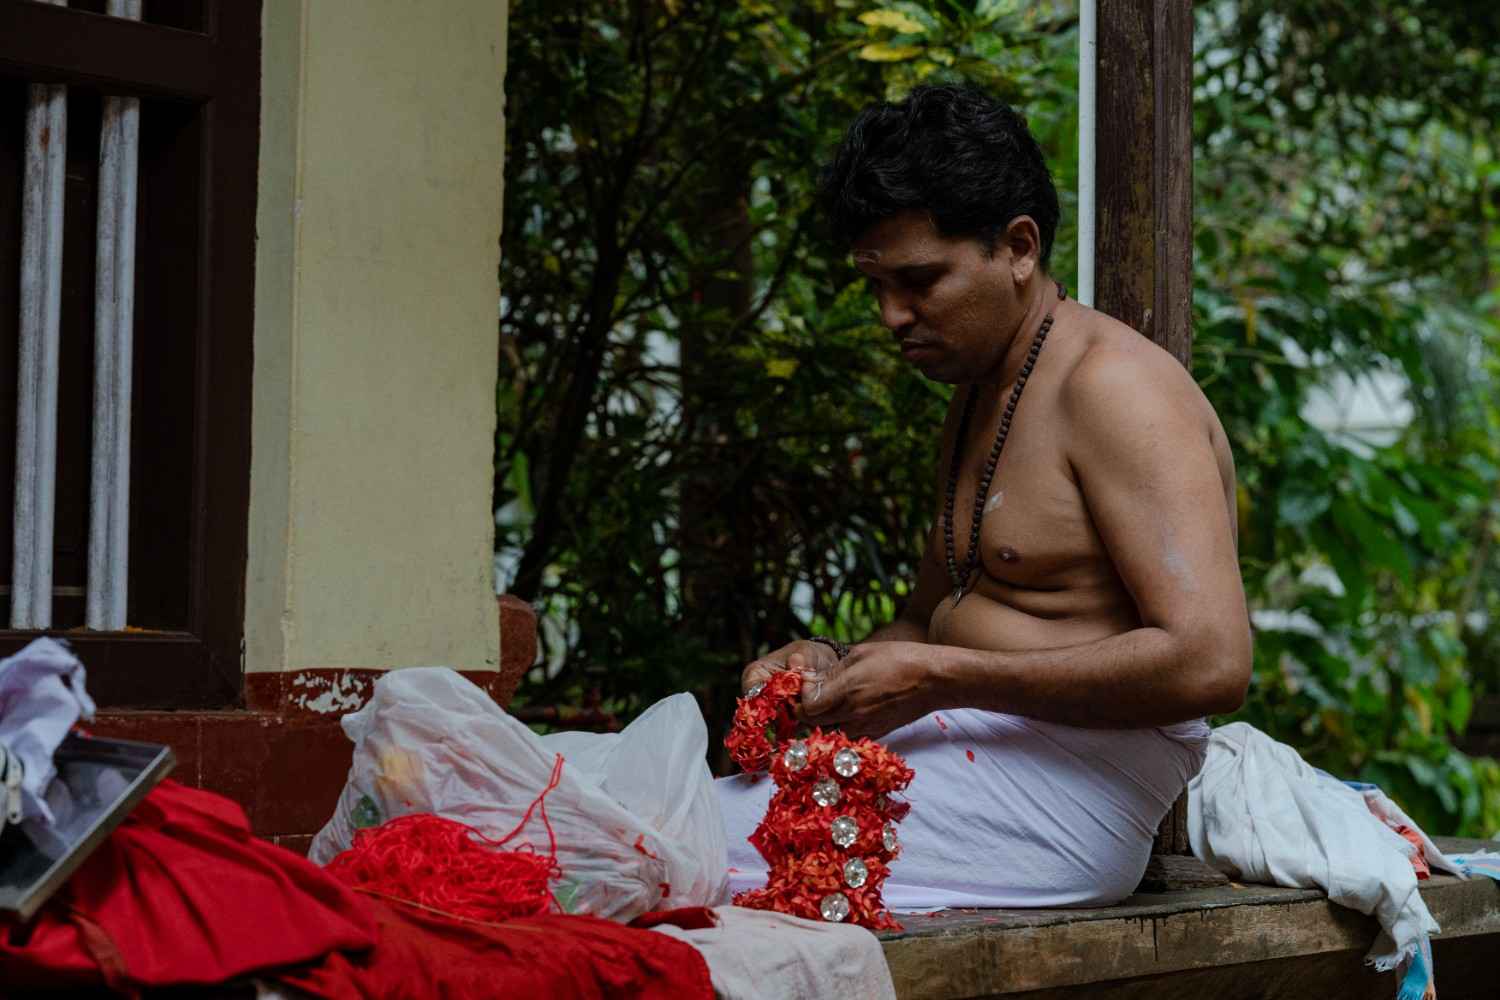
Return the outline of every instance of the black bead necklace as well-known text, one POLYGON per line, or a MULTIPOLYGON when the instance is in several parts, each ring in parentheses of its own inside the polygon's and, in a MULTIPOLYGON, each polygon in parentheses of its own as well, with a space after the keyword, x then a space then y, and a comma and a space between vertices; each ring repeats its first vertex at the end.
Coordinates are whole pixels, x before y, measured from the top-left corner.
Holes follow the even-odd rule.
MULTIPOLYGON (((988 457, 975 494, 968 550, 962 574, 957 564, 953 529, 956 491, 964 451, 963 447, 977 402, 977 387, 970 385, 954 445, 949 478, 946 486, 943 523, 948 575, 953 587, 953 607, 957 606, 979 564, 979 539, 984 505, 1021 396, 1053 323, 1053 315, 1050 311, 1045 317, 1029 349, 1001 418, 994 443, 988 457)), ((1058 284, 1059 300, 1066 299, 1066 289, 1058 284)))

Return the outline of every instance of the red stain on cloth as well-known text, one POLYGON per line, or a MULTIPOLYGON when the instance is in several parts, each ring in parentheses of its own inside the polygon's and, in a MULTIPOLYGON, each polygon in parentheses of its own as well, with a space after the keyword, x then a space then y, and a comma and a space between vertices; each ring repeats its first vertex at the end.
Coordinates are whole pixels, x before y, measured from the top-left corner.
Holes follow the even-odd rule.
POLYGON ((948 727, 946 723, 942 720, 941 716, 935 713, 933 718, 941 731, 947 731, 948 727))
POLYGON ((969 762, 975 762, 975 753, 970 749, 965 751, 966 756, 969 762))
POLYGON ((1409 860, 1419 881, 1430 878, 1431 872, 1429 864, 1425 857, 1425 850, 1420 833, 1410 827, 1403 825, 1394 831, 1413 845, 1415 849, 1409 860))

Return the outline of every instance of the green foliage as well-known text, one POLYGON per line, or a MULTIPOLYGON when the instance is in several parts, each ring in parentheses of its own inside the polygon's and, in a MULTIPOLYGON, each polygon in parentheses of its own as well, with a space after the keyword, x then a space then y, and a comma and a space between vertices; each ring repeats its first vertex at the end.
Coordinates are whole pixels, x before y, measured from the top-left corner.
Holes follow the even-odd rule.
MULTIPOLYGON (((812 204, 817 167, 855 113, 874 95, 901 93, 917 81, 968 77, 1037 110, 1031 120, 1071 193, 1076 121, 1068 95, 1074 57, 1071 12, 1046 6, 897 4, 876 12, 842 0, 801 3, 639 3, 627 9, 598 0, 569 6, 520 4, 513 10, 501 331, 503 354, 495 479, 502 550, 512 590, 541 604, 557 666, 535 676, 523 696, 540 703, 597 698, 626 714, 673 690, 698 690, 712 716, 724 714, 746 659, 820 622, 844 634, 885 617, 914 569, 930 518, 931 476, 947 392, 902 365, 844 253, 824 240, 812 204)), ((1072 259, 1072 228, 1058 234, 1058 259, 1072 259)))
POLYGON ((1477 692, 1492 691, 1499 586, 1492 542, 1500 481, 1500 419, 1493 361, 1500 339, 1493 299, 1496 187, 1491 128, 1500 89, 1500 19, 1457 4, 1384 2, 1360 17, 1337 0, 1243 1, 1200 8, 1196 78, 1197 376, 1227 425, 1240 464, 1243 574, 1252 605, 1260 610, 1254 686, 1242 716, 1330 770, 1380 783, 1431 829, 1489 834, 1500 828, 1500 772, 1492 760, 1472 761, 1457 750, 1477 692), (1319 428, 1306 416, 1328 384, 1383 380, 1415 407, 1416 419, 1383 440, 1360 440, 1319 428))
MULTIPOLYGON (((522 691, 535 704, 593 701, 627 715, 672 690, 697 690, 712 721, 722 721, 744 660, 799 633, 860 636, 899 605, 931 523, 936 435, 948 394, 901 365, 844 255, 825 241, 811 202, 817 167, 859 107, 927 80, 970 79, 1024 108, 1056 174, 1064 214, 1053 266, 1071 284, 1076 234, 1076 13, 1069 3, 1010 0, 583 1, 557 6, 523 0, 512 8, 496 486, 499 553, 508 585, 542 609, 547 660, 522 691)), ((1477 696, 1500 689, 1500 413, 1495 265, 1500 261, 1500 164, 1490 123, 1500 118, 1500 17, 1457 2, 1380 2, 1369 11, 1338 0, 1225 0, 1197 8, 1195 373, 1224 420, 1239 463, 1242 567, 1258 626, 1255 680, 1243 716, 1334 772, 1380 782, 1433 830, 1493 833, 1500 825, 1500 766, 1455 750, 1477 696), (1384 379, 1417 415, 1382 439, 1360 440, 1307 419, 1330 384, 1384 379)))

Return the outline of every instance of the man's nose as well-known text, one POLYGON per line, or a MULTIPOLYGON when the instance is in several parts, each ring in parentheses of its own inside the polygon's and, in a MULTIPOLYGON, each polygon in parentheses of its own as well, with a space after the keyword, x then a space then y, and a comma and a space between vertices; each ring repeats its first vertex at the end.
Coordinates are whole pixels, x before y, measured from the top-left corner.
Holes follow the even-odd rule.
POLYGON ((915 321, 915 314, 905 296, 888 292, 880 295, 879 302, 882 324, 893 332, 900 332, 915 321))

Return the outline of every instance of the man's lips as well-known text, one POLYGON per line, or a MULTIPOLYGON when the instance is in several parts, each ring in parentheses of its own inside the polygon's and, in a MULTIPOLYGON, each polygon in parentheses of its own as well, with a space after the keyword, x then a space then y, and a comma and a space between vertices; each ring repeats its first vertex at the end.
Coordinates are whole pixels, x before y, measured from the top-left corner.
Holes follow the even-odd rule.
POLYGON ((900 349, 903 357, 909 360, 924 355, 935 353, 938 347, 934 342, 913 338, 905 338, 900 343, 900 349))

